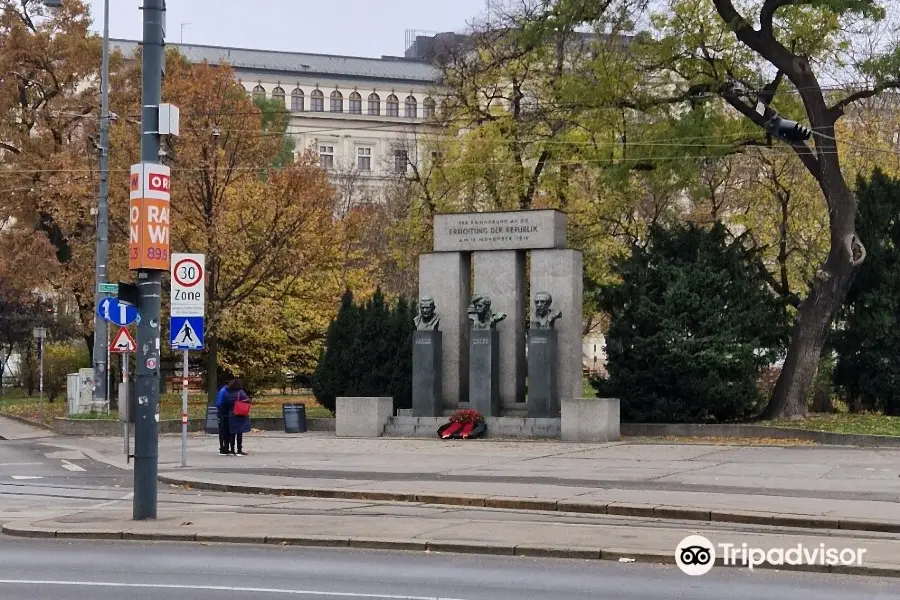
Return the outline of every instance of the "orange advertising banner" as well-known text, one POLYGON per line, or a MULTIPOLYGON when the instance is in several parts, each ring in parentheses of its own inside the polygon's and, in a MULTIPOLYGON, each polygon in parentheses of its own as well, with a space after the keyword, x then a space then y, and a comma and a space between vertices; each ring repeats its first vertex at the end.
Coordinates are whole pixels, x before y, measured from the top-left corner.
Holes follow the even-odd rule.
POLYGON ((170 267, 170 204, 168 200, 149 198, 135 198, 130 200, 130 215, 129 270, 143 269, 168 271, 170 267))
POLYGON ((130 180, 130 209, 129 270, 144 269, 170 271, 170 202, 171 170, 165 165, 146 163, 132 164, 130 180))

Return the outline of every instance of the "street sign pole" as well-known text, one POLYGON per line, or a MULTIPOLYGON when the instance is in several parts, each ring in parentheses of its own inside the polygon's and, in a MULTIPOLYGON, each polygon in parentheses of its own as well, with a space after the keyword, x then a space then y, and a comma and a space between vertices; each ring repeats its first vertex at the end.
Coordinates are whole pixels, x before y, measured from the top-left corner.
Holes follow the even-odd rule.
POLYGON ((181 467, 187 467, 187 451, 188 417, 188 393, 189 389, 188 382, 189 371, 188 364, 189 351, 184 349, 183 354, 182 387, 182 437, 181 460, 181 467))
POLYGON ((45 421, 44 400, 43 387, 44 389, 44 339, 42 335, 39 340, 40 366, 39 368, 40 372, 39 391, 40 397, 40 420, 43 425, 45 421))
MULTIPOLYGON (((125 352, 120 355, 121 361, 121 380, 125 390, 125 401, 128 402, 129 396, 128 391, 128 373, 129 353, 125 352)), ((130 426, 129 419, 125 419, 123 425, 124 429, 123 433, 124 441, 124 451, 126 458, 126 462, 130 464, 130 426)), ((119 406, 120 415, 123 410, 128 411, 128 407, 119 406)))
POLYGON ((105 326, 107 339, 105 340, 106 358, 106 362, 104 366, 104 371, 103 375, 104 383, 106 411, 108 417, 110 413, 110 387, 113 380, 111 370, 110 372, 111 358, 111 354, 109 340, 109 327, 105 326))
POLYGON ((187 453, 189 350, 202 350, 204 346, 205 278, 205 255, 176 253, 172 255, 171 278, 171 292, 170 345, 172 350, 183 350, 182 405, 182 467, 187 467, 187 453))

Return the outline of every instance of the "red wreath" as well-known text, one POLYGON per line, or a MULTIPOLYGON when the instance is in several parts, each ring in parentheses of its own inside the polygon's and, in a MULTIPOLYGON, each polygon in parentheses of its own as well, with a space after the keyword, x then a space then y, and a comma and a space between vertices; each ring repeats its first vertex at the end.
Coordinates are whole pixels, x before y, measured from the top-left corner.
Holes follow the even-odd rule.
POLYGON ((486 424, 481 414, 472 409, 464 409, 458 411, 451 416, 448 423, 442 426, 438 430, 438 435, 443 439, 473 439, 482 436, 486 431, 486 424))

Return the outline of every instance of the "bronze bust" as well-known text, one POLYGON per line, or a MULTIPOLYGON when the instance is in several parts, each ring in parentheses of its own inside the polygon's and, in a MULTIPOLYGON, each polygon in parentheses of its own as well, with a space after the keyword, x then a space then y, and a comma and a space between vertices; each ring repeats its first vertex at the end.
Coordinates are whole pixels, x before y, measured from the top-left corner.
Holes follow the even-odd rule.
POLYGON ((506 314, 502 313, 494 313, 491 308, 491 299, 487 296, 478 294, 473 297, 467 314, 472 322, 472 329, 485 330, 496 329, 496 324, 506 318, 506 314))
POLYGON ((562 314, 559 310, 552 314, 551 308, 552 302, 552 295, 547 292, 537 292, 534 297, 535 313, 531 323, 532 328, 537 329, 552 329, 554 325, 555 320, 561 318, 562 314))
POLYGON ((422 296, 419 302, 419 314, 413 319, 417 330, 422 331, 435 331, 439 330, 440 321, 440 317, 436 312, 436 308, 434 300, 429 296, 422 296))

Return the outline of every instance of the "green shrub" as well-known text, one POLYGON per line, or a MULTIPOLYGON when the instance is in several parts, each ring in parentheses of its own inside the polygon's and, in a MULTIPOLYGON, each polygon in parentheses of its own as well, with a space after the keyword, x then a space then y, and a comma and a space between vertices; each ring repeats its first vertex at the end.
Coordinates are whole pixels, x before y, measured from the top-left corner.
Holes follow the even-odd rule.
POLYGON ((622 419, 631 422, 716 422, 734 420, 751 415, 762 408, 756 380, 763 369, 775 361, 787 343, 787 316, 782 302, 766 285, 758 257, 731 238, 723 225, 716 223, 710 230, 689 224, 668 229, 657 226, 652 229, 646 247, 635 247, 631 255, 614 265, 622 283, 602 288, 599 306, 612 317, 607 342, 609 379, 595 384, 599 395, 621 398, 622 419))
POLYGON ((52 402, 61 394, 65 394, 67 383, 67 374, 75 373, 82 368, 87 368, 91 366, 88 350, 80 345, 59 342, 46 344, 44 351, 44 388, 48 398, 52 402))
POLYGON ((324 350, 312 378, 312 391, 320 404, 334 413, 337 396, 393 396, 395 409, 411 408, 412 378, 412 339, 414 308, 408 301, 401 297, 396 304, 388 304, 379 288, 371 299, 360 305, 355 304, 351 291, 345 291, 339 312, 328 328, 324 350))

